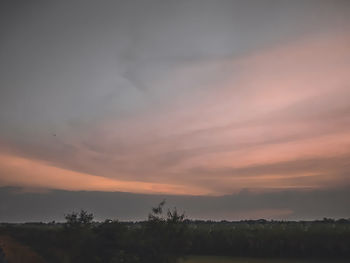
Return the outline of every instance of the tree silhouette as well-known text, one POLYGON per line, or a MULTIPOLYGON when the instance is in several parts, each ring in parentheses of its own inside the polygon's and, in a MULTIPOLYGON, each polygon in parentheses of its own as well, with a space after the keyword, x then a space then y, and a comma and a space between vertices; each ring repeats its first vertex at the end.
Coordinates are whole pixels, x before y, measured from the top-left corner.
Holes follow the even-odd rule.
POLYGON ((79 213, 75 212, 65 215, 66 222, 65 225, 68 228, 73 228, 90 227, 93 221, 93 214, 88 212, 84 210, 81 210, 79 213))
POLYGON ((175 207, 173 210, 168 209, 166 214, 162 213, 164 212, 165 199, 156 207, 152 208, 152 212, 148 215, 148 220, 145 227, 145 237, 147 248, 145 257, 148 259, 144 262, 157 262, 168 263, 177 262, 177 260, 185 254, 188 244, 186 236, 188 232, 187 226, 184 222, 185 217, 184 213, 180 214, 175 207))

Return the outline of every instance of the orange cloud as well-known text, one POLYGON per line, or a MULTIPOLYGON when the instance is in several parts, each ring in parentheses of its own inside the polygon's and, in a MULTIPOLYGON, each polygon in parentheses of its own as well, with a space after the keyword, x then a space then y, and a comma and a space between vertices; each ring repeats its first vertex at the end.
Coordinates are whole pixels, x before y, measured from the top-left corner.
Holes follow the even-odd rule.
POLYGON ((275 188, 326 187, 332 184, 342 184, 346 180, 350 181, 335 165, 321 166, 329 159, 340 157, 343 163, 336 163, 344 168, 347 164, 342 157, 350 152, 350 91, 349 84, 350 34, 341 32, 316 36, 275 48, 267 49, 239 59, 221 59, 206 62, 202 61, 178 68, 164 77, 154 77, 155 93, 163 87, 174 89, 181 87, 181 95, 151 109, 134 113, 119 119, 107 118, 93 126, 85 126, 76 132, 47 139, 42 148, 25 150, 29 159, 1 154, 2 184, 80 190, 125 191, 151 193, 196 194, 224 194, 244 188, 275 188), (292 162, 304 163, 305 159, 317 159, 323 171, 307 166, 291 171, 288 165, 276 172, 254 172, 261 166, 292 162), (220 172, 235 169, 235 173, 220 172), (52 153, 48 158, 46 152, 52 153))
POLYGON ((37 161, 14 156, 1 154, 0 159, 1 174, 0 179, 0 185, 5 186, 20 186, 25 187, 57 189, 72 190, 109 191, 118 191, 140 193, 150 193, 155 194, 164 193, 177 195, 182 194, 201 195, 209 193, 208 190, 192 187, 170 184, 149 183, 136 181, 124 181, 101 177, 83 173, 76 172, 56 167, 37 161))

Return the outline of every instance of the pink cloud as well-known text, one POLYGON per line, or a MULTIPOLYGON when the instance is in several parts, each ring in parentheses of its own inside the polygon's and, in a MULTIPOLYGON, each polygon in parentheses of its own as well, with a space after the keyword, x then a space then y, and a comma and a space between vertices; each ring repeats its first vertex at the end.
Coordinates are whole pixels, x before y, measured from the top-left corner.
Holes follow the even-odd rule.
POLYGON ((178 194, 191 194, 198 195, 209 194, 208 190, 204 189, 172 184, 150 183, 135 181, 125 181, 97 176, 73 171, 51 166, 45 163, 39 161, 27 159, 20 157, 2 154, 0 157, 0 165, 1 169, 0 184, 2 186, 17 186, 40 189, 40 188, 47 189, 81 190, 100 191, 116 191, 142 193, 150 193, 155 194, 159 193, 178 194))
POLYGON ((336 34, 323 34, 275 48, 269 49, 238 59, 230 59, 193 63, 188 66, 175 69, 173 73, 154 80, 155 91, 165 87, 171 90, 180 87, 179 95, 148 110, 141 111, 119 119, 107 118, 81 132, 72 133, 53 143, 49 142, 45 150, 54 153, 49 158, 39 154, 36 158, 46 160, 39 162, 17 156, 1 155, 2 170, 12 175, 0 178, 4 184, 67 189, 144 192, 151 193, 159 192, 195 194, 225 194, 235 189, 252 188, 326 187, 330 181, 342 183, 345 178, 336 175, 335 167, 330 166, 321 172, 307 169, 293 173, 286 171, 279 174, 260 174, 249 177, 236 174, 223 178, 219 175, 191 172, 195 170, 207 170, 234 169, 314 158, 327 159, 350 153, 350 119, 346 114, 350 108, 350 76, 349 72, 350 50, 350 36, 341 32, 336 34), (67 154, 59 154, 65 150, 67 154))

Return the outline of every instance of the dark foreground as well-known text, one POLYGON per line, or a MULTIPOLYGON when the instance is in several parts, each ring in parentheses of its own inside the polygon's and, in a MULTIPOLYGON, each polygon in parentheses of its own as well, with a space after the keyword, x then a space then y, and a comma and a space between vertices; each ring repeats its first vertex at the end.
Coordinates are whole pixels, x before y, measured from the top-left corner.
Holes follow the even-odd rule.
POLYGON ((180 263, 347 263, 350 261, 346 260, 338 260, 330 259, 326 260, 316 259, 284 259, 268 258, 264 259, 256 258, 238 258, 234 257, 212 256, 190 256, 185 259, 180 261, 180 263))
POLYGON ((66 223, 54 223, 0 224, 0 262, 18 263, 16 262, 37 263, 77 263, 81 262, 88 263, 114 263, 118 262, 131 263, 164 263, 177 262, 183 258, 184 263, 256 263, 273 262, 277 263, 318 262, 350 262, 350 220, 336 220, 327 219, 309 222, 287 222, 259 220, 255 221, 228 222, 196 221, 185 220, 183 215, 174 210, 169 210, 163 215, 163 202, 158 207, 154 208, 145 222, 121 222, 109 220, 99 223, 93 221, 93 216, 83 211, 79 214, 74 213, 66 216, 66 223), (195 257, 184 257, 187 255, 198 255, 195 257))

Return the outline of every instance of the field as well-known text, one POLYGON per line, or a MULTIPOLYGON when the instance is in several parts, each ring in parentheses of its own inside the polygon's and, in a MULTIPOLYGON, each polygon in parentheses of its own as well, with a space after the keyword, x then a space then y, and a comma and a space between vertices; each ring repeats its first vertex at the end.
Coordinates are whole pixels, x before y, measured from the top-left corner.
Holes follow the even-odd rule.
POLYGON ((304 260, 282 259, 267 259, 245 258, 238 258, 228 257, 208 256, 192 256, 182 261, 179 262, 182 263, 344 263, 349 261, 333 260, 326 261, 314 260, 304 260))
POLYGON ((186 220, 174 213, 169 213, 170 218, 165 219, 155 214, 151 214, 149 220, 140 222, 123 222, 108 220, 101 222, 94 222, 92 216, 84 211, 67 215, 67 223, 35 223, 13 224, 0 224, 0 245, 8 262, 29 262, 72 263, 129 262, 136 263, 175 262, 183 255, 190 255, 179 263, 341 263, 350 262, 350 220, 344 219, 338 220, 326 219, 315 221, 268 221, 264 220, 231 222, 225 221, 216 222, 210 221, 197 221, 186 220), (336 259, 348 259, 342 261, 336 259), (303 258, 308 260, 299 260, 303 258))

